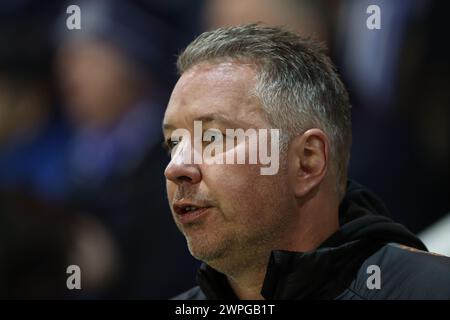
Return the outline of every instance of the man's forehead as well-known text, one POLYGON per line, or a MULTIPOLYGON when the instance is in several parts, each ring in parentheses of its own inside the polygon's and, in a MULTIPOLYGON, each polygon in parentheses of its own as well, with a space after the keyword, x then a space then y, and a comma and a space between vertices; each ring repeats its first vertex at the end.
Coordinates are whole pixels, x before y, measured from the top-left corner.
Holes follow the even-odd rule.
POLYGON ((255 73, 252 67, 248 65, 225 62, 219 64, 203 63, 195 66, 190 69, 181 76, 175 87, 166 110, 165 121, 168 121, 175 117, 180 117, 198 118, 208 114, 212 114, 216 112, 232 119, 242 114, 256 113, 260 111, 260 106, 259 101, 253 94, 255 83, 255 73))
POLYGON ((177 100, 191 97, 213 97, 217 95, 228 97, 232 97, 234 93, 238 92, 240 97, 244 93, 250 94, 250 91, 254 88, 255 82, 255 71, 251 66, 238 63, 224 62, 215 64, 207 62, 204 62, 192 67, 183 74, 178 81, 172 93, 172 99, 177 100))

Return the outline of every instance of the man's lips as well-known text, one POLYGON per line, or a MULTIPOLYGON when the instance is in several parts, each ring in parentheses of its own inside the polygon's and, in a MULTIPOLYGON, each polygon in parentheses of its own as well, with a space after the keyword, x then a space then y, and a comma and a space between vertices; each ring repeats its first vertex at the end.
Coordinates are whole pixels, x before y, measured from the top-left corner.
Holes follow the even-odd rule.
POLYGON ((213 207, 213 206, 206 203, 196 203, 190 202, 180 201, 174 203, 173 206, 174 211, 176 214, 176 219, 183 224, 186 223, 192 222, 197 219, 204 215, 211 210, 207 210, 213 207))

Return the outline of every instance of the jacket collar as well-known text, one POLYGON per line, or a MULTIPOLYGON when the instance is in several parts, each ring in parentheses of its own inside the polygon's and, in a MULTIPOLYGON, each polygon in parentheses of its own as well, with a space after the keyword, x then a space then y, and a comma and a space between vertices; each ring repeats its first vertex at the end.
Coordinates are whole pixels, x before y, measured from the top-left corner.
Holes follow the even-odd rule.
POLYGON ((263 284, 262 295, 266 299, 333 299, 346 289, 350 284, 358 270, 364 261, 368 257, 381 247, 381 243, 364 240, 356 240, 337 247, 322 247, 316 250, 307 252, 273 251, 270 258, 265 279, 263 284))
MULTIPOLYGON (((356 240, 337 247, 326 247, 307 252, 273 251, 269 261, 261 293, 265 299, 331 299, 335 297, 348 287, 357 271, 365 259, 381 247, 380 243, 363 240, 356 240)), ((213 299, 238 300, 228 283, 226 276, 203 263, 197 275, 197 281, 207 299, 213 299)))

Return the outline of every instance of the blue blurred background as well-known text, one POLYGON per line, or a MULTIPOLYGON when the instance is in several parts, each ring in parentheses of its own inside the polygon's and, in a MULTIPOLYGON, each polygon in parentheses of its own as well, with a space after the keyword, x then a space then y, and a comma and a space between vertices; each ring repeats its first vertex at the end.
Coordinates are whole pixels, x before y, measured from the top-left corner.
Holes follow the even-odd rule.
POLYGON ((170 92, 177 78, 175 64, 177 53, 201 32, 219 27, 259 21, 272 25, 285 25, 305 36, 311 35, 327 44, 331 56, 351 95, 354 139, 350 167, 350 177, 369 187, 384 200, 394 219, 418 234, 450 212, 450 150, 449 47, 447 43, 446 6, 444 1, 410 0, 193 0, 73 1, 66 3, 59 1, 3 0, 0 4, 0 298, 127 299, 166 299, 193 286, 198 263, 188 253, 184 240, 172 222, 166 198, 163 171, 168 159, 161 146, 161 121, 170 92), (82 272, 82 291, 66 289, 66 267, 72 264, 80 265, 82 272), (367 6, 377 4, 381 10, 381 30, 369 30, 366 26, 367 6), (68 30, 66 9, 73 3, 81 8, 81 30, 68 30))

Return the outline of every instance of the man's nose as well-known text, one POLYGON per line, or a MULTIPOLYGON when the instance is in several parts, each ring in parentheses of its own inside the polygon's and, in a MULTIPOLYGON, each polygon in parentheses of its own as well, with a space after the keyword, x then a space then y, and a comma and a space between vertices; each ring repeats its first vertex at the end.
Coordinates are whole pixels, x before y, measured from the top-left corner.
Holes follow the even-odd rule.
POLYGON ((193 184, 199 183, 201 180, 201 173, 198 166, 195 164, 186 164, 175 161, 170 161, 166 168, 164 173, 166 178, 171 181, 177 184, 181 184, 183 182, 187 182, 193 184))

